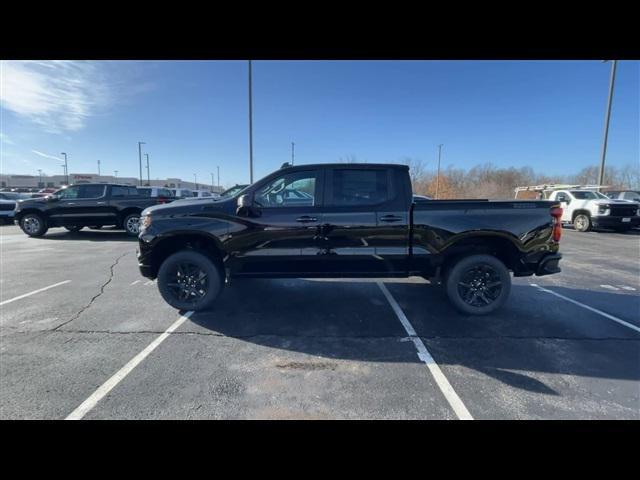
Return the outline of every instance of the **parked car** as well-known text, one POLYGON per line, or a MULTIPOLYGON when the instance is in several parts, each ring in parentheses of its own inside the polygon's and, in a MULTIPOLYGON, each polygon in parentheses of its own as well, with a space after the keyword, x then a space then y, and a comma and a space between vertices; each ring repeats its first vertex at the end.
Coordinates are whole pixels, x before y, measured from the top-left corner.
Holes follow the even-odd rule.
POLYGON ((640 203, 613 199, 597 191, 600 187, 596 185, 546 185, 533 187, 517 187, 516 192, 516 198, 525 197, 527 193, 535 192, 541 198, 559 202, 564 211, 561 219, 562 223, 572 225, 577 232, 585 232, 597 227, 612 229, 623 232, 640 225, 640 203))
POLYGON ((636 191, 632 191, 628 190, 629 191, 607 191, 603 192, 608 198, 624 200, 636 202, 640 202, 640 192, 636 191))
POLYGON ((131 236, 137 235, 140 213, 149 206, 165 203, 162 197, 143 196, 136 187, 116 184, 97 184, 88 183, 69 186, 43 198, 20 200, 15 205, 15 218, 22 230, 29 236, 36 237, 44 235, 50 227, 64 227, 70 231, 75 232, 86 226, 94 228, 111 225, 123 229, 131 236))
POLYGON ((402 277, 418 275, 443 283, 448 296, 455 307, 468 314, 486 314, 501 306, 509 295, 511 283, 510 271, 516 276, 546 275, 560 272, 559 242, 562 231, 558 201, 495 201, 439 200, 414 203, 408 167, 394 164, 316 164, 282 168, 248 187, 238 197, 212 202, 179 202, 145 209, 142 214, 138 256, 139 267, 143 276, 156 279, 161 295, 174 308, 198 311, 212 307, 227 277, 402 277), (306 192, 309 196, 302 204, 292 192, 306 192))
POLYGON ((176 199, 191 198, 193 197, 193 192, 191 189, 183 188, 170 188, 169 190, 171 191, 176 199))
POLYGON ((192 190, 192 194, 193 198, 215 198, 219 197, 219 194, 217 193, 212 192, 208 190, 192 190))
POLYGON ((28 194, 20 192, 0 192, 0 199, 6 200, 10 200, 14 201, 31 198, 32 197, 28 194))
POLYGON ((159 203, 167 203, 175 200, 175 196, 173 194, 170 189, 162 187, 156 187, 138 186, 137 189, 140 195, 146 197, 157 198, 159 203))
POLYGON ((14 223, 14 218, 15 212, 14 212, 16 201, 12 200, 8 200, 0 197, 0 221, 2 224, 9 223, 14 223))

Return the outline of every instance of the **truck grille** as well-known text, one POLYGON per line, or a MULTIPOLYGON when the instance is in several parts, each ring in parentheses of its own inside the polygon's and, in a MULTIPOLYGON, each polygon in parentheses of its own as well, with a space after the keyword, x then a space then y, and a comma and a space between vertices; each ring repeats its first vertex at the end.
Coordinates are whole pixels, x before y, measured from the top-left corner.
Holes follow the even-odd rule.
POLYGON ((611 205, 611 209, 610 214, 612 216, 622 216, 626 217, 635 216, 637 211, 637 207, 633 205, 611 205))
POLYGON ((0 203, 0 211, 10 211, 14 210, 15 206, 15 204, 6 204, 2 203, 1 205, 0 203))

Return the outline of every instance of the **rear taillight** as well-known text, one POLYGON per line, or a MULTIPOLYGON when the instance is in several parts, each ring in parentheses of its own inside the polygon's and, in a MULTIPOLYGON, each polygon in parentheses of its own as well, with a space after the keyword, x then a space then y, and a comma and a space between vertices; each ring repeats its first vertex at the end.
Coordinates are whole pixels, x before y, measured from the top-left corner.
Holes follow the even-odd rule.
POLYGON ((550 213, 553 218, 553 226, 552 237, 554 241, 559 242, 561 238, 562 232, 562 227, 561 218, 564 210, 560 207, 551 207, 550 213))

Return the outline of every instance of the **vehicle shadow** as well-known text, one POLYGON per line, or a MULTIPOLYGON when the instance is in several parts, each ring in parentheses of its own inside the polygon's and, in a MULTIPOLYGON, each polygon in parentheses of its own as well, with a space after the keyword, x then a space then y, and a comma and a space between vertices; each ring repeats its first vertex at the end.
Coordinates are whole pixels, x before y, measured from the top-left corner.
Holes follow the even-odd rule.
MULTIPOLYGON (((610 320, 584 317, 585 312, 565 301, 539 291, 528 285, 513 285, 510 303, 493 315, 476 317, 460 314, 450 306, 441 288, 427 284, 396 281, 385 283, 418 334, 425 342, 439 364, 470 368, 518 389, 550 395, 559 394, 534 376, 536 372, 561 375, 640 380, 640 356, 637 342, 625 341, 640 338, 635 332, 612 333, 610 320), (606 340, 615 341, 621 339, 613 347, 606 340)), ((267 347, 298 352, 326 358, 363 361, 408 363, 420 362, 406 332, 375 281, 281 280, 236 280, 223 292, 212 310, 195 314, 190 317, 194 331, 201 329, 267 347)), ((562 293, 571 297, 570 288, 562 293)), ((615 293, 599 293, 615 297, 615 293)))
POLYGON ((38 238, 45 240, 87 241, 97 242, 110 241, 127 241, 136 242, 138 238, 130 236, 122 230, 111 228, 103 228, 99 230, 83 229, 77 232, 71 232, 63 228, 50 229, 44 236, 38 238))

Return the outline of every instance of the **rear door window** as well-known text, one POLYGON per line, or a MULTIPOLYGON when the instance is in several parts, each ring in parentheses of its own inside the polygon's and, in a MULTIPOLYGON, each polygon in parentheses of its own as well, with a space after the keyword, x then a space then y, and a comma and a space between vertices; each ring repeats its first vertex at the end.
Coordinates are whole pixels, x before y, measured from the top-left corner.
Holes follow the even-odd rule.
POLYGON ((336 206, 362 206, 382 204, 390 199, 388 171, 383 169, 333 169, 332 190, 330 201, 331 205, 336 206))

